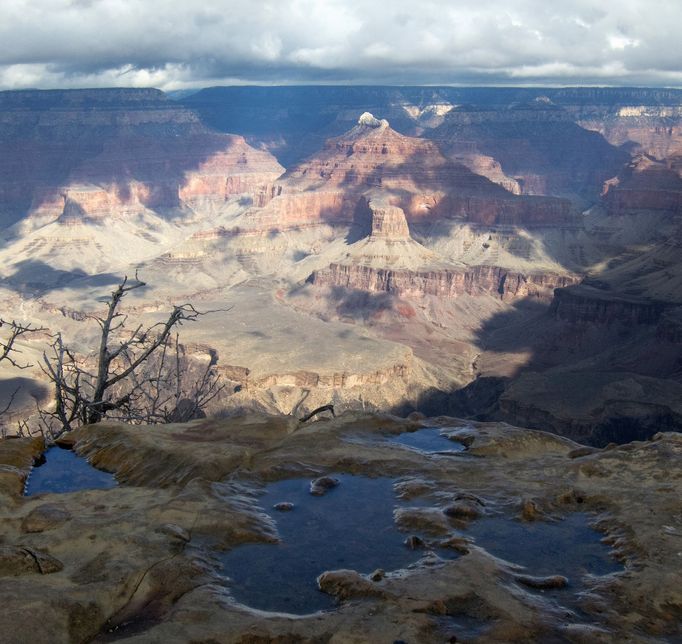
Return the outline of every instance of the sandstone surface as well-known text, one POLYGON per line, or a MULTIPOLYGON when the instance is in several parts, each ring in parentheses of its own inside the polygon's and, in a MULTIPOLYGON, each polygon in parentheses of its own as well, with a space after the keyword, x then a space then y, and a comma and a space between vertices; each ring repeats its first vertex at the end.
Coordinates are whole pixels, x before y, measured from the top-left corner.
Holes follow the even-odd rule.
MULTIPOLYGON (((19 548, 59 562, 61 567, 0 578, 2 640, 23 643, 29 630, 33 642, 128 641, 132 642, 389 641, 432 642, 436 641, 505 642, 549 641, 586 642, 665 642, 678 638, 682 611, 678 562, 680 478, 674 466, 682 455, 679 434, 659 434, 652 440, 582 454, 575 443, 547 434, 494 423, 473 423, 444 418, 413 422, 386 416, 349 414, 301 427, 294 418, 253 415, 227 420, 201 420, 185 425, 143 428, 108 423, 81 429, 67 439, 76 451, 117 474, 118 488, 21 498, 21 471, 7 472, 17 480, 0 498, 2 553, 19 548), (407 569, 367 575, 348 569, 321 571, 319 587, 338 601, 335 609, 301 616, 255 610, 235 601, 231 584, 217 563, 215 552, 249 543, 276 544, 277 525, 258 505, 258 489, 264 482, 304 476, 310 480, 338 473, 395 478, 397 494, 408 492, 423 521, 408 529, 423 534, 424 555, 407 569), (442 511, 456 504, 484 508, 485 513, 517 525, 530 498, 537 510, 535 522, 561 528, 563 521, 585 513, 623 567, 605 576, 569 576, 567 588, 565 579, 494 556, 467 533, 467 526, 486 519, 468 515, 465 524, 442 511), (466 427, 472 442, 459 457, 431 455, 386 442, 389 437, 424 426, 466 427), (71 517, 53 524, 48 531, 26 531, 27 519, 57 502, 71 517), (457 557, 442 559, 431 547, 449 540, 458 547, 457 557), (440 538, 425 530, 427 510, 440 517, 440 538)), ((25 439, 0 440, 0 463, 16 463, 17 449, 30 456, 35 448, 25 439)))

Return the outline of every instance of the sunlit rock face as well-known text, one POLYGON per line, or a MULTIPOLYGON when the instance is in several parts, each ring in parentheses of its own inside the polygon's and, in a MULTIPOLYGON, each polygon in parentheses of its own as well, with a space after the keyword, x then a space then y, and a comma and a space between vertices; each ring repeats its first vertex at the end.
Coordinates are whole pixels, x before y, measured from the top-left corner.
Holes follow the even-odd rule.
POLYGON ((666 101, 664 97, 656 95, 656 90, 645 90, 630 95, 628 102, 599 112, 595 110, 590 111, 586 110, 580 115, 580 123, 583 127, 600 132, 613 145, 635 145, 635 151, 651 156, 659 160, 682 155, 682 110, 679 105, 679 101, 666 101))
POLYGON ((509 192, 516 195, 522 194, 521 180, 506 175, 499 161, 490 156, 473 152, 458 154, 453 155, 453 159, 461 163, 467 167, 473 172, 486 177, 491 181, 500 185, 509 192))
POLYGON ((365 112, 358 118, 358 125, 369 127, 371 128, 388 127, 388 121, 384 120, 380 120, 375 117, 369 112, 365 112))
POLYGON ((397 206, 385 205, 375 205, 370 201, 370 206, 372 210, 371 233, 369 238, 376 239, 384 239, 394 241, 404 241, 410 238, 409 228, 403 210, 397 206))
POLYGON ((73 224, 76 207, 81 216, 95 218, 153 210, 165 212, 185 207, 199 208, 206 202, 224 202, 235 195, 246 194, 262 202, 269 186, 283 170, 270 154, 249 147, 242 137, 222 135, 208 130, 193 112, 178 106, 157 90, 84 90, 43 92, 25 91, 0 93, 0 110, 3 114, 0 130, 2 151, 0 165, 0 214, 6 223, 29 215, 45 220, 63 215, 73 224))
MULTIPOLYGON (((388 123, 363 113, 357 125, 344 135, 328 142, 322 152, 283 177, 283 195, 273 200, 265 210, 275 212, 279 206, 297 199, 297 193, 286 190, 306 190, 302 194, 343 194, 343 200, 336 211, 330 209, 320 214, 328 221, 347 221, 352 212, 352 223, 368 236, 348 247, 347 257, 311 274, 307 282, 318 288, 356 290, 371 293, 387 293, 398 297, 417 298, 432 296, 440 298, 487 294, 504 299, 527 297, 549 298, 554 288, 574 283, 577 277, 559 270, 513 270, 488 261, 486 266, 467 266, 457 257, 440 255, 410 237, 410 226, 438 220, 478 226, 513 225, 565 227, 573 223, 573 211, 568 200, 538 197, 519 197, 464 166, 446 159, 433 142, 401 135, 391 129, 388 123)), ((307 210, 306 222, 312 213, 307 210)))
POLYGON ((417 298, 429 295, 441 298, 454 298, 465 295, 478 295, 489 294, 505 300, 509 299, 529 297, 551 298, 552 291, 576 281, 576 277, 549 274, 527 275, 510 272, 502 268, 489 266, 478 266, 467 269, 436 270, 430 271, 390 269, 382 269, 359 265, 342 265, 332 264, 329 268, 315 273, 309 278, 312 284, 320 286, 337 286, 350 289, 356 289, 374 293, 387 293, 410 298, 417 298))
POLYGON ((676 157, 662 161, 657 161, 647 156, 637 155, 619 174, 604 185, 604 202, 609 214, 616 216, 641 211, 654 211, 667 212, 672 217, 682 215, 682 165, 676 157))
POLYGON ((479 223, 517 225, 563 225, 571 222, 574 213, 569 201, 555 198, 519 197, 513 182, 502 181, 491 171, 496 181, 492 181, 461 163, 447 159, 433 142, 420 138, 404 136, 391 128, 388 122, 366 113, 360 116, 357 124, 343 135, 328 140, 323 149, 289 171, 281 180, 282 194, 271 202, 263 212, 254 213, 254 225, 261 226, 277 221, 279 226, 291 227, 316 221, 343 224, 355 222, 358 206, 364 196, 380 192, 390 204, 402 208, 408 221, 429 221, 439 218, 454 218, 479 223), (315 204, 311 195, 319 195, 315 204))

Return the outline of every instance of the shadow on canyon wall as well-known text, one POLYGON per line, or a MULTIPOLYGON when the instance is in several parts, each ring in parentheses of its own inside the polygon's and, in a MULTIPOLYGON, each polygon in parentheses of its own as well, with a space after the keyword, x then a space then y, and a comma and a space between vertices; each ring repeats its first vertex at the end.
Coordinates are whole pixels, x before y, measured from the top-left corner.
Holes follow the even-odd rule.
MULTIPOLYGON (((607 110, 619 101, 633 98, 632 92, 614 90, 600 92, 521 88, 329 87, 245 88, 208 88, 186 97, 181 103, 196 111, 206 123, 220 131, 242 134, 257 147, 268 148, 288 170, 319 152, 329 138, 340 136, 356 125, 358 116, 366 110, 389 120, 391 128, 402 134, 421 137, 434 143, 449 157, 472 153, 488 155, 500 163, 502 171, 521 185, 525 196, 568 197, 581 211, 598 199, 604 181, 614 176, 629 159, 628 151, 611 145, 599 132, 586 130, 575 123, 581 108, 595 101, 598 109, 607 110), (439 105, 452 110, 439 118, 431 108, 439 105)), ((462 165, 449 160, 451 175, 469 173, 450 183, 460 185, 470 183, 469 194, 477 194, 470 185, 481 178, 462 165)), ((675 92, 653 93, 651 100, 673 104, 678 99, 675 92)), ((381 178, 372 176, 366 185, 381 187, 381 178)), ((494 183, 501 200, 510 195, 494 183)), ((346 183, 350 188, 355 180, 349 175, 346 183)), ((493 196, 489 186, 483 191, 493 196)))
POLYGON ((515 303, 511 308, 495 314, 483 322, 475 337, 475 344, 481 353, 488 351, 497 352, 509 352, 532 351, 532 356, 527 364, 510 376, 479 375, 470 383, 464 387, 453 387, 447 390, 433 388, 422 393, 414 404, 407 403, 394 408, 391 412, 403 416, 415 410, 430 416, 444 415, 481 420, 498 419, 498 401, 510 382, 524 370, 535 368, 536 356, 542 355, 537 349, 541 339, 533 335, 532 327, 547 325, 549 315, 549 305, 534 298, 526 298, 515 303), (502 333, 503 339, 497 337, 502 333))
POLYGON ((0 92, 0 110, 5 117, 0 127, 0 225, 9 227, 43 204, 59 199, 65 185, 85 184, 113 187, 121 200, 130 199, 130 181, 148 184, 141 201, 150 209, 165 212, 178 206, 177 188, 185 184, 187 172, 196 169, 215 153, 225 148, 229 140, 226 136, 210 130, 193 114, 169 100, 159 90, 92 90, 0 92))
MULTIPOLYGON (((226 136, 211 132, 180 110, 174 118, 150 118, 145 126, 131 126, 124 116, 126 102, 114 118, 111 107, 99 109, 69 93, 71 116, 52 110, 64 98, 57 94, 43 95, 38 103, 14 99, 13 116, 0 130, 0 211, 6 225, 24 216, 31 208, 56 195, 67 180, 116 186, 122 198, 128 198, 131 180, 150 184, 145 204, 161 213, 178 205, 177 190, 188 173, 226 145, 226 136)), ((281 159, 289 168, 307 146, 314 144, 306 155, 320 149, 326 138, 346 132, 365 109, 390 119, 392 128, 414 135, 416 122, 407 116, 400 100, 422 104, 435 99, 477 99, 480 104, 498 105, 537 96, 538 90, 474 90, 469 94, 421 88, 380 90, 337 88, 332 93, 322 88, 217 88, 190 96, 184 103, 197 109, 211 126, 264 140, 284 129, 281 159), (278 100, 293 106, 284 121, 271 118, 278 100), (297 146, 291 142, 303 133, 297 146)), ((575 371, 617 367, 626 376, 626 370, 611 357, 642 333, 642 329, 606 328, 597 333, 579 325, 574 328, 551 315, 548 305, 529 298, 483 322, 474 343, 483 352, 529 351, 531 357, 511 379, 485 374, 459 390, 426 392, 414 405, 404 405, 391 411, 402 414, 417 409, 429 415, 443 414, 482 419, 505 419, 499 400, 523 374, 542 373, 561 364, 575 365, 575 371)), ((391 169, 379 168, 360 183, 350 174, 342 186, 350 193, 348 207, 341 214, 332 208, 322 213, 322 221, 352 226, 346 241, 351 244, 369 233, 370 214, 361 192, 405 179, 424 192, 442 190, 447 196, 442 205, 417 220, 408 215, 409 227, 441 221, 512 226, 524 229, 541 241, 548 255, 569 270, 573 270, 544 238, 551 227, 574 223, 575 210, 562 199, 549 196, 516 196, 453 160, 431 168, 423 155, 416 154, 391 169), (482 220, 471 219, 480 211, 486 213, 482 220), (534 219, 524 219, 532 210, 534 219)), ((546 175, 542 189, 577 195, 584 200, 595 199, 602 163, 609 173, 622 162, 624 151, 609 145, 599 134, 585 132, 575 124, 546 127, 556 140, 527 125, 513 129, 514 119, 505 120, 505 127, 443 126, 431 134, 444 146, 466 133, 476 148, 504 161, 503 170, 512 173, 546 175), (492 145, 498 133, 505 144, 492 145)), ((44 288, 46 282, 63 285, 85 278, 83 271, 58 271, 41 262, 27 261, 18 266, 8 283, 18 290, 44 288)), ((364 322, 393 305, 388 294, 347 293, 340 289, 332 293, 340 316, 364 322)), ((667 421, 663 409, 645 429, 636 417, 608 418, 602 421, 601 438, 653 433, 655 427, 676 427, 674 414, 667 421)), ((166 115, 178 106, 152 94, 136 110, 166 115)), ((116 275, 97 276, 103 286, 120 281, 116 275)), ((431 236, 447 235, 447 229, 432 228, 431 236)), ((6 109, 6 93, 0 93, 0 110, 6 109)), ((574 100, 553 90, 548 96, 574 100)), ((396 191, 407 202, 410 191, 396 191)), ((269 148, 277 154, 274 137, 269 148)))
POLYGON ((655 323, 625 324, 618 320, 602 325, 581 321, 567 321, 558 318, 553 306, 527 299, 516 302, 511 309, 494 315, 483 323, 476 337, 476 346, 489 354, 528 352, 529 358, 511 376, 501 377, 488 373, 477 377, 465 387, 426 391, 413 403, 399 406, 391 411, 401 416, 416 410, 430 416, 445 415, 482 421, 503 421, 522 426, 554 432, 581 442, 599 446, 648 439, 660 431, 682 431, 682 416, 678 404, 682 386, 682 344, 674 339, 661 338, 660 329, 655 323), (538 391, 552 399, 544 402, 538 391), (586 412, 585 399, 590 403, 586 412))
MULTIPOLYGON (((527 260, 531 251, 531 238, 540 241, 546 255, 570 272, 580 268, 580 256, 570 258, 565 249, 559 254, 555 240, 547 241, 557 229, 564 230, 566 235, 577 235, 581 228, 578 213, 569 200, 550 196, 515 195, 498 184, 460 164, 443 158, 437 158, 435 163, 422 151, 417 151, 393 165, 389 159, 361 175, 351 160, 346 174, 326 182, 314 183, 313 187, 300 193, 287 191, 285 174, 282 195, 274 199, 269 207, 276 211, 278 202, 297 199, 297 195, 327 195, 333 192, 343 192, 343 198, 333 205, 324 206, 317 215, 318 219, 332 226, 350 227, 345 236, 346 244, 356 243, 371 233, 372 211, 368 205, 371 198, 379 193, 387 197, 390 203, 403 208, 412 236, 429 246, 429 241, 451 238, 453 226, 469 225, 478 233, 489 229, 492 233, 499 232, 513 239, 505 248, 511 254, 527 260), (421 210, 414 205, 420 197, 434 203, 421 210)), ((344 171, 340 161, 337 173, 344 171)))
POLYGON ((252 87, 216 87, 204 89, 181 99, 179 103, 199 113, 206 123, 220 131, 242 134, 255 144, 267 147, 285 167, 289 168, 321 148, 326 139, 342 134, 353 126, 362 112, 368 111, 380 118, 387 118, 395 130, 407 135, 420 134, 438 118, 431 108, 435 106, 458 106, 465 112, 496 112, 508 120, 513 107, 532 105, 535 109, 557 107, 576 113, 594 114, 595 108, 606 112, 619 105, 637 105, 648 104, 678 106, 682 101, 682 91, 673 89, 611 88, 438 87, 398 86, 322 86, 252 87))
POLYGON ((73 287, 79 286, 98 287, 105 287, 112 286, 121 282, 122 276, 111 273, 101 273, 94 275, 90 275, 81 269, 75 269, 68 271, 54 268, 40 260, 24 260, 15 264, 15 271, 7 278, 1 281, 2 285, 10 288, 18 293, 33 296, 38 296, 50 290, 62 288, 66 286, 73 287))
POLYGON ((476 121, 476 108, 472 108, 472 114, 451 111, 440 126, 428 132, 428 136, 439 143, 450 156, 474 152, 492 157, 499 162, 505 174, 518 180, 524 194, 550 195, 571 198, 583 209, 589 206, 600 194, 604 181, 616 175, 630 157, 627 151, 611 145, 600 133, 587 130, 575 123, 567 113, 552 106, 523 105, 488 116, 488 120, 476 121))

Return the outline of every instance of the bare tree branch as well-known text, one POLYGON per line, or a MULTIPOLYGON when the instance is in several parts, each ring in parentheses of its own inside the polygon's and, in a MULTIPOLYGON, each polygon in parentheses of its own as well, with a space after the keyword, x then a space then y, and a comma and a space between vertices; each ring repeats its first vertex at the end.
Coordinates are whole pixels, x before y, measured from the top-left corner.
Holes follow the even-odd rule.
POLYGON ((0 339, 0 362, 6 360, 16 368, 24 369, 33 365, 26 363, 20 363, 15 360, 12 354, 22 353, 15 345, 16 341, 22 336, 31 333, 47 330, 42 327, 36 327, 30 324, 25 325, 14 320, 10 321, 0 318, 0 328, 7 328, 9 333, 7 339, 0 339))
MULTIPOLYGON (((23 324, 13 320, 10 321, 0 318, 0 329, 7 329, 7 335, 5 339, 0 338, 0 362, 6 361, 17 369, 26 369, 34 365, 24 361, 20 362, 14 356, 21 353, 21 349, 17 348, 16 343, 22 336, 33 333, 47 331, 42 327, 37 327, 30 324, 23 324)), ((4 408, 0 409, 0 416, 6 414, 10 409, 20 389, 20 387, 13 392, 4 408)))
POLYGON ((12 405, 16 396, 21 388, 22 387, 17 387, 10 396, 9 400, 5 406, 4 408, 0 409, 0 416, 1 416, 8 412, 12 405))
POLYGON ((185 385, 186 369, 181 357, 182 349, 176 333, 174 344, 170 339, 173 331, 187 321, 196 321, 199 317, 217 311, 200 311, 190 304, 174 306, 167 318, 146 328, 141 324, 132 331, 126 331, 125 326, 128 317, 118 310, 127 293, 146 285, 136 277, 134 283, 129 283, 127 276, 110 295, 105 317, 94 317, 100 328, 99 347, 93 358, 78 358, 64 344, 61 334, 56 335, 49 355, 44 352, 42 369, 55 387, 55 405, 52 411, 43 413, 43 417, 56 423, 58 432, 70 430, 79 425, 99 423, 104 417, 139 423, 175 422, 179 419, 185 420, 203 413, 203 408, 222 391, 213 357, 191 386, 185 385), (169 360, 169 352, 174 345, 174 360, 169 360), (94 370, 87 367, 94 362, 94 370))

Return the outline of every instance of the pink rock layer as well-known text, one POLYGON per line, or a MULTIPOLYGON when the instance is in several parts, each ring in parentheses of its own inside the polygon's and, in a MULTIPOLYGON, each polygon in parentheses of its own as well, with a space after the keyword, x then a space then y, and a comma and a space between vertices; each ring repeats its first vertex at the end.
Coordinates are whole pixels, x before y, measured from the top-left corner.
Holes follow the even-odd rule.
POLYGON ((531 297, 551 298, 553 289, 568 286, 579 281, 576 276, 551 273, 521 273, 494 266, 479 265, 460 269, 450 269, 423 271, 381 269, 360 265, 331 264, 328 268, 313 273, 307 281, 317 286, 341 287, 372 292, 384 292, 404 297, 421 297, 429 295, 445 298, 452 298, 464 295, 494 294, 503 299, 531 297))
POLYGON ((574 214, 569 200, 550 197, 520 197, 466 167, 445 158, 434 142, 422 139, 404 136, 394 131, 385 123, 379 127, 357 126, 341 137, 329 140, 323 150, 289 172, 280 180, 281 194, 268 203, 262 213, 254 213, 254 225, 275 226, 279 228, 292 228, 315 221, 343 225, 354 221, 369 224, 368 211, 364 204, 379 192, 390 200, 390 204, 402 208, 409 222, 449 218, 462 219, 476 223, 495 224, 563 226, 573 224, 574 214))

